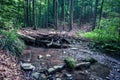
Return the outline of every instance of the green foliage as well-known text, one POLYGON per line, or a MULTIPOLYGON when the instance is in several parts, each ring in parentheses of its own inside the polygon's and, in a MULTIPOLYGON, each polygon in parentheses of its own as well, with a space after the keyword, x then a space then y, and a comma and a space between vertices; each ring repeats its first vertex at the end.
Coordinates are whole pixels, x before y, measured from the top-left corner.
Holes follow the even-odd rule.
POLYGON ((106 19, 104 18, 101 20, 99 28, 96 28, 94 31, 85 33, 79 33, 79 37, 80 36, 94 40, 95 44, 93 45, 100 45, 101 48, 107 51, 114 52, 115 52, 120 50, 120 36, 119 31, 120 25, 119 21, 120 23, 120 19, 117 17, 113 18, 106 19))
POLYGON ((76 60, 73 58, 69 57, 65 59, 64 62, 65 62, 67 67, 71 69, 74 69, 76 66, 76 60))
POLYGON ((24 4, 23 5, 23 1, 19 0, 1 0, 0 3, 0 30, 1 28, 4 29, 8 29, 6 30, 13 28, 14 27, 18 27, 23 26, 23 18, 24 20, 23 16, 24 18, 23 14, 24 16, 23 11, 25 10, 22 9, 24 4))
POLYGON ((15 30, 8 31, 2 30, 1 29, 0 34, 3 36, 0 40, 0 49, 2 49, 6 51, 10 54, 14 54, 16 56, 20 56, 25 46, 23 42, 19 39, 17 34, 15 30))

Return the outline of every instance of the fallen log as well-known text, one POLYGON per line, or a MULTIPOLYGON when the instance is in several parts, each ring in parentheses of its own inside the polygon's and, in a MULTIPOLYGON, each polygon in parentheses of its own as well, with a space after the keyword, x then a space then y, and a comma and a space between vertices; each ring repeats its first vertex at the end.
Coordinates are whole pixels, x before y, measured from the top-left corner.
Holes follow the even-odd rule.
POLYGON ((89 62, 84 62, 80 63, 76 64, 75 70, 76 69, 77 70, 86 69, 90 67, 91 63, 89 62))
POLYGON ((45 34, 33 35, 29 35, 23 34, 19 32, 17 33, 19 34, 21 39, 25 41, 28 45, 40 46, 41 48, 41 46, 44 47, 60 48, 64 48, 71 47, 69 45, 70 43, 67 38, 66 40, 65 37, 62 36, 57 34, 45 34))
POLYGON ((32 37, 18 32, 18 33, 20 36, 20 38, 26 41, 30 41, 35 42, 35 38, 32 37))

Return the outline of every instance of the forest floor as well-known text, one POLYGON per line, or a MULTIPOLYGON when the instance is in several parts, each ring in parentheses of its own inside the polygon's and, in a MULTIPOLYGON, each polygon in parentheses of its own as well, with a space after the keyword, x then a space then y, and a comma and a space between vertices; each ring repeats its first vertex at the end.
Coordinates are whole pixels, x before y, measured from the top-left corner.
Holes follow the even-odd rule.
POLYGON ((59 66, 64 65, 64 59, 68 57, 72 57, 77 60, 77 64, 78 63, 84 62, 84 60, 89 58, 93 58, 98 61, 96 62, 98 63, 91 64, 89 68, 85 69, 69 71, 65 70, 63 70, 54 74, 49 75, 51 79, 47 79, 50 80, 120 80, 120 60, 114 58, 109 56, 106 54, 99 51, 94 48, 91 49, 89 45, 90 45, 90 40, 88 40, 81 38, 78 37, 77 34, 79 31, 83 32, 87 32, 91 30, 86 26, 89 26, 88 24, 82 26, 81 29, 76 28, 71 31, 72 32, 62 31, 56 31, 52 29, 40 29, 36 31, 35 30, 27 29, 21 29, 20 32, 24 34, 29 35, 36 36, 36 34, 56 34, 56 33, 61 35, 64 34, 70 37, 71 38, 67 38, 72 40, 72 43, 70 43, 70 47, 64 48, 55 48, 37 47, 32 45, 32 47, 30 44, 33 44, 31 43, 28 44, 30 45, 26 45, 25 51, 24 49, 22 56, 21 54, 20 60, 31 63, 31 64, 35 66, 35 70, 31 72, 25 72, 21 70, 19 65, 17 59, 14 57, 11 58, 7 56, 6 52, 2 51, 0 51, 0 73, 0 80, 40 80, 46 80, 45 78, 49 77, 41 74, 40 78, 41 77, 43 79, 34 79, 36 78, 32 76, 33 73, 38 72, 43 69, 47 69, 51 68, 55 66, 59 66), (68 78, 65 77, 66 73, 68 78), (71 78, 72 76, 72 79, 68 79, 69 77, 71 78), (6 54, 3 54, 4 53, 6 54))
MULTIPOLYGON (((30 43, 26 48, 24 51, 22 56, 21 57, 22 60, 27 62, 28 61, 33 64, 36 68, 36 70, 28 75, 28 73, 23 73, 25 74, 25 78, 22 80, 25 80, 27 77, 27 80, 35 80, 31 75, 32 73, 37 72, 41 69, 48 69, 53 67, 54 66, 64 65, 64 59, 68 57, 72 57, 77 60, 78 64, 79 63, 88 58, 93 58, 98 61, 97 62, 97 63, 91 65, 90 68, 81 70, 75 70, 71 72, 64 70, 63 71, 59 73, 60 72, 51 75, 52 79, 51 80, 86 80, 120 80, 120 60, 118 60, 109 56, 108 55, 101 52, 95 49, 91 49, 89 45, 90 45, 90 40, 80 39, 79 40, 81 41, 75 40, 71 43, 69 48, 50 48, 40 47, 30 46, 30 43), (69 74, 71 75, 73 79, 66 79, 65 74, 69 74), (37 57, 41 56, 40 57, 40 58, 37 57), (57 75, 57 79, 56 77, 57 75)), ((45 29, 41 29, 36 31, 29 29, 23 29, 19 32, 26 34, 27 35, 31 35, 32 33, 32 36, 38 34, 49 34, 54 33, 67 34, 67 36, 70 36, 78 38, 77 34, 79 30, 80 29, 75 29, 70 32, 58 31, 54 31, 53 29, 49 30, 45 29)), ((83 25, 83 27, 81 29, 82 32, 90 31, 87 27, 83 25)), ((73 37, 72 39, 74 39, 73 37)), ((45 76, 44 77, 45 79, 45 76)))

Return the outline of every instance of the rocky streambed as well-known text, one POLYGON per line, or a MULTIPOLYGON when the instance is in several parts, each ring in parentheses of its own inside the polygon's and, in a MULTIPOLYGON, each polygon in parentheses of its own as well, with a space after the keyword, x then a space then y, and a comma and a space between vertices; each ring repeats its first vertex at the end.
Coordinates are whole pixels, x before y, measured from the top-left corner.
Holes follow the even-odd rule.
POLYGON ((88 45, 90 43, 81 41, 81 42, 73 44, 72 44, 70 48, 63 49, 47 48, 35 47, 29 46, 28 45, 24 51, 23 55, 22 55, 20 60, 31 63, 35 68, 33 71, 24 71, 24 76, 25 76, 23 80, 120 80, 120 61, 106 55, 107 54, 102 54, 102 53, 95 50, 90 49, 88 45), (49 71, 54 69, 54 67, 58 67, 58 68, 64 65, 64 59, 68 57, 72 57, 77 60, 77 64, 78 63, 84 62, 86 59, 91 58, 93 58, 98 61, 97 62, 93 64, 91 64, 89 68, 84 68, 80 70, 68 70, 64 69, 51 74, 48 74, 44 71, 48 70, 46 71, 50 70, 49 71))

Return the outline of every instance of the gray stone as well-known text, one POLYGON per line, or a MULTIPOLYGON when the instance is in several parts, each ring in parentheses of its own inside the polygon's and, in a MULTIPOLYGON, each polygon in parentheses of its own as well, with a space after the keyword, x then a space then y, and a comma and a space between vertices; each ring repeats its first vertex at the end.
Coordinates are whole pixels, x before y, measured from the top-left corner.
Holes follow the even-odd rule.
POLYGON ((75 69, 84 69, 85 67, 85 69, 90 67, 90 62, 81 62, 83 63, 79 63, 77 64, 75 69))
POLYGON ((52 68, 57 69, 62 69, 63 68, 63 64, 62 66, 55 66, 52 68))
POLYGON ((72 50, 77 50, 79 48, 72 47, 74 48, 69 48, 72 50))
POLYGON ((40 59, 44 57, 42 55, 38 55, 38 59, 40 59))
POLYGON ((46 54, 46 57, 51 57, 51 55, 50 54, 46 54))
POLYGON ((64 75, 67 77, 72 77, 72 75, 67 73, 64 75))
POLYGON ((60 78, 56 78, 56 80, 63 80, 60 78))
POLYGON ((45 74, 41 74, 41 78, 44 79, 46 78, 46 75, 45 74))
POLYGON ((34 70, 35 69, 35 65, 34 67, 31 63, 20 63, 21 68, 24 70, 34 70))
POLYGON ((35 79, 39 79, 40 75, 41 74, 37 72, 33 72, 35 73, 32 73, 32 75, 35 79))
POLYGON ((49 68, 48 71, 48 73, 54 72, 56 70, 53 68, 49 68))

